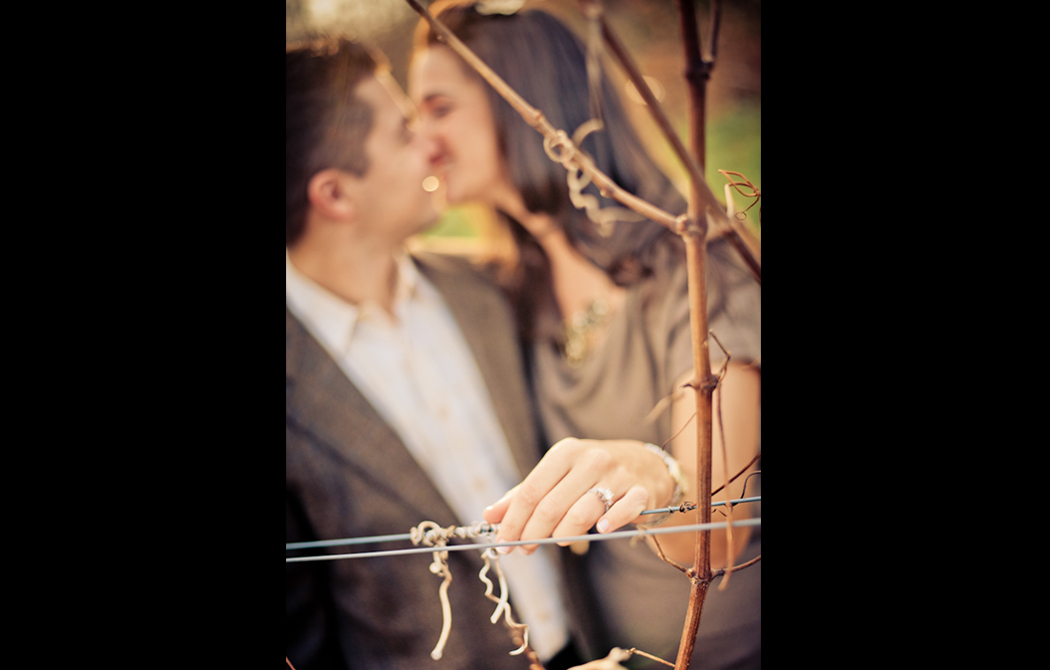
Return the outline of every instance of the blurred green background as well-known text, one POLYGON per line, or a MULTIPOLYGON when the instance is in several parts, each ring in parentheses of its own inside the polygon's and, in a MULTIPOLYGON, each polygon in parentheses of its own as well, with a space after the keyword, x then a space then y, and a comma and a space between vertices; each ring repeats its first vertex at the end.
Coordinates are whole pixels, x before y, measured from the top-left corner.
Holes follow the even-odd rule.
MULTIPOLYGON (((723 0, 715 66, 707 86, 707 137, 705 178, 713 194, 723 202, 726 179, 718 169, 742 173, 761 191, 761 0, 723 0)), ((688 96, 676 0, 601 0, 608 22, 624 43, 647 79, 683 142, 688 146, 688 96)), ((404 0, 286 0, 286 39, 291 42, 314 30, 340 32, 378 47, 390 61, 391 73, 405 90, 413 29, 421 19, 404 0)), ((687 175, 639 99, 632 95, 619 68, 610 55, 604 64, 615 81, 619 81, 624 100, 656 161, 670 174, 684 194, 688 192, 687 175)), ((487 212, 474 206, 448 209, 439 223, 424 236, 433 242, 475 238, 486 224, 487 212)), ((528 0, 523 6, 545 8, 575 27, 578 34, 585 35, 585 23, 576 0, 528 0)), ((710 1, 696 0, 695 4, 703 53, 710 54, 708 41, 710 1)), ((746 224, 760 238, 760 202, 747 212, 746 224)), ((734 193, 737 208, 740 212, 753 202, 734 193)))

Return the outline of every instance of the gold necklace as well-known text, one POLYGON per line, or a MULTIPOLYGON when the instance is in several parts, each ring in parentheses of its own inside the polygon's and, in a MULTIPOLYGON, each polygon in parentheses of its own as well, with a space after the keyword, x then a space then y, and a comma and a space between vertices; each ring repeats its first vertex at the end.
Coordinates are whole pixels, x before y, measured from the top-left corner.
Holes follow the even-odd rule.
POLYGON ((604 298, 597 298, 584 310, 580 310, 574 314, 565 326, 565 334, 564 357, 569 366, 575 368, 580 366, 591 348, 596 338, 598 329, 604 324, 609 315, 609 304, 604 298))

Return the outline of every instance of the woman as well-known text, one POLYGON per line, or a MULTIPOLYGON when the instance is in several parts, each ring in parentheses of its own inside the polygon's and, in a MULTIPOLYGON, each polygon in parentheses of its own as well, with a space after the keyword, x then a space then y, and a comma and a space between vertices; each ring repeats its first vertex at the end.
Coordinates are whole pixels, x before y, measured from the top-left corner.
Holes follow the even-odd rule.
MULTIPOLYGON (((419 26, 409 88, 420 112, 421 130, 436 146, 433 162, 450 204, 479 200, 493 206, 510 228, 517 252, 515 263, 501 267, 498 278, 516 309, 545 435, 554 446, 525 481, 484 512, 486 520, 500 523, 500 541, 581 535, 596 524, 599 533, 651 520, 638 512, 671 504, 677 486, 664 459, 644 444, 665 445, 676 460, 689 493, 696 479, 695 401, 691 390, 681 394, 653 423, 645 419, 660 402, 693 376, 684 248, 681 238, 653 221, 619 222, 608 236, 571 204, 565 169, 545 155, 540 135, 422 22, 419 26)), ((476 5, 442 3, 430 10, 555 127, 572 133, 592 117, 584 46, 562 23, 542 11, 484 14, 476 5)), ((603 629, 599 649, 634 647, 673 661, 689 594, 689 581, 639 543, 590 542, 586 574, 603 629)), ((716 241, 708 245, 708 324, 733 357, 720 389, 730 475, 742 469, 758 451, 760 291, 726 243, 716 241)), ((692 668, 759 667, 759 567, 735 573, 726 591, 708 590, 692 668)), ((645 152, 608 81, 603 81, 600 109, 604 129, 589 134, 580 147, 620 186, 671 213, 685 212, 686 203, 645 152)), ((660 542, 665 554, 683 564, 693 563, 693 534, 664 535, 660 542)), ((759 553, 758 534, 739 527, 734 532, 734 564, 759 553)), ((712 533, 712 569, 727 564, 725 532, 712 533)), ((713 485, 724 482, 721 449, 713 449, 713 485)), ((717 370, 725 355, 711 342, 712 369, 717 370)), ((665 524, 692 523, 692 515, 675 514, 665 524)), ((743 477, 728 487, 731 497, 740 497, 743 477)), ((741 505, 733 513, 738 520, 755 511, 741 505)), ((714 445, 721 445, 718 422, 714 423, 714 445)), ((634 656, 635 668, 648 665, 644 657, 634 656)), ((603 207, 617 204, 602 198, 603 207)))

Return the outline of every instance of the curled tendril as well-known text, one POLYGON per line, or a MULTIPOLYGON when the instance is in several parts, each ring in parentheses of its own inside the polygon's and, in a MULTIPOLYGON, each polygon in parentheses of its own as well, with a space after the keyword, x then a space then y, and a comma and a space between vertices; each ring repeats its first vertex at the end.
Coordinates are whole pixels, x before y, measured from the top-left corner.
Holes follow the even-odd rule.
POLYGON ((592 118, 582 124, 574 133, 572 139, 573 144, 578 147, 582 145, 582 141, 592 132, 598 131, 604 129, 604 124, 600 119, 592 118))
POLYGON ((595 224, 600 235, 607 238, 612 235, 617 221, 632 222, 644 220, 645 217, 629 209, 613 206, 602 208, 597 197, 591 194, 585 194, 581 191, 592 182, 592 178, 583 169, 576 159, 578 154, 583 152, 578 148, 583 139, 592 132, 603 129, 603 123, 597 119, 591 119, 579 127, 570 139, 564 130, 557 131, 554 138, 545 137, 543 144, 545 151, 550 159, 559 163, 566 169, 570 200, 576 208, 585 210, 588 217, 595 224))
MULTIPOLYGON (((485 596, 497 603, 497 607, 490 620, 495 624, 502 613, 509 628, 514 632, 520 633, 523 642, 520 648, 510 652, 510 655, 520 655, 528 649, 528 626, 514 621, 508 600, 509 590, 497 556, 493 549, 489 548, 483 554, 484 566, 478 576, 486 585, 485 596), (492 593, 493 585, 487 574, 493 565, 500 585, 500 598, 495 597, 492 593)), ((410 530, 410 538, 414 545, 438 546, 444 547, 452 537, 467 538, 473 539, 483 535, 494 533, 498 527, 492 524, 481 522, 468 526, 451 526, 443 528, 433 521, 425 521, 410 530)), ((448 596, 448 588, 453 578, 447 564, 448 551, 436 551, 429 569, 431 573, 444 578, 439 590, 439 595, 442 607, 443 623, 439 640, 430 656, 435 660, 441 659, 451 628, 451 608, 448 596)))
POLYGON ((749 198, 754 198, 754 202, 741 212, 737 214, 739 220, 744 220, 738 216, 755 205, 761 199, 761 193, 758 189, 746 176, 741 173, 727 170, 717 170, 726 177, 732 187, 743 196, 749 198), (734 175, 739 177, 744 181, 735 181, 728 175, 734 175), (746 192, 739 187, 746 186, 751 192, 746 192))
POLYGON ((558 130, 553 138, 545 136, 543 142, 544 149, 547 154, 553 161, 566 165, 575 156, 576 148, 563 130, 558 130))
MULTIPOLYGON (((447 564, 448 551, 438 551, 433 553, 434 559, 429 569, 431 573, 444 578, 439 590, 439 597, 441 602, 443 618, 442 630, 437 644, 430 654, 434 660, 440 660, 451 629, 451 608, 447 593, 452 580, 452 576, 447 564)), ((431 521, 425 521, 410 530, 410 536, 413 544, 418 545, 421 541, 428 546, 446 546, 449 536, 455 527, 444 529, 431 521)))
POLYGON ((498 560, 498 556, 493 549, 489 548, 482 555, 485 564, 478 577, 486 584, 485 597, 497 603, 497 607, 490 619, 491 623, 497 622, 502 611, 506 624, 514 631, 520 632, 523 642, 519 648, 508 653, 512 655, 521 655, 528 647, 528 624, 518 623, 514 621, 508 599, 509 593, 506 581, 498 560), (494 566, 500 586, 500 598, 495 597, 492 593, 493 587, 492 581, 486 576, 491 566, 494 566))

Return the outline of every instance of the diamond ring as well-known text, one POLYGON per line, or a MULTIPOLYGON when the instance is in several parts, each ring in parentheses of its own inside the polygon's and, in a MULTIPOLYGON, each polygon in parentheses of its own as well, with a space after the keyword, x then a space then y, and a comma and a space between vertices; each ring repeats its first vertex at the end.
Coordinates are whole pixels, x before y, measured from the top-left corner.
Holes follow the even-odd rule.
POLYGON ((590 490, 589 493, 595 493, 601 500, 605 506, 606 513, 608 512, 612 504, 612 492, 606 488, 598 487, 590 490))

